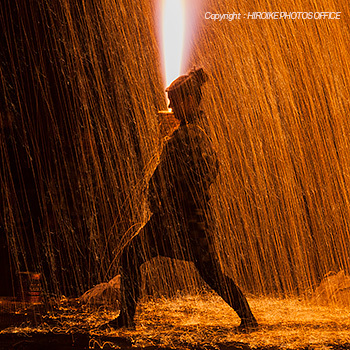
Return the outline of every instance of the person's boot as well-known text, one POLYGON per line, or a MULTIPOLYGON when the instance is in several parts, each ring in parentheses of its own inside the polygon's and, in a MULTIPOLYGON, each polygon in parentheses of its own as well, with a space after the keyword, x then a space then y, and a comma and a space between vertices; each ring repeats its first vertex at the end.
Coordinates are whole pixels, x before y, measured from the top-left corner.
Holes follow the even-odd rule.
POLYGON ((235 308, 236 313, 237 313, 241 320, 241 322, 239 326, 238 327, 238 331, 244 332, 251 331, 257 328, 258 327, 258 323, 252 312, 248 303, 245 297, 243 296, 240 300, 239 307, 235 308))
POLYGON ((254 316, 253 317, 253 314, 251 318, 243 318, 242 317, 241 322, 237 329, 238 329, 239 332, 246 332, 253 331, 257 329, 259 325, 254 316))
POLYGON ((122 328, 135 329, 135 324, 133 321, 129 322, 126 322, 118 317, 98 327, 101 330, 106 330, 110 328, 113 329, 120 329, 122 328))
POLYGON ((133 329, 135 328, 135 324, 133 320, 126 320, 125 318, 118 316, 118 317, 110 321, 106 324, 106 326, 111 328, 116 329, 124 328, 133 329))
POLYGON ((130 317, 128 313, 121 311, 118 317, 100 326, 99 329, 104 330, 111 328, 114 329, 126 328, 133 329, 135 328, 135 324, 133 320, 134 319, 130 317))

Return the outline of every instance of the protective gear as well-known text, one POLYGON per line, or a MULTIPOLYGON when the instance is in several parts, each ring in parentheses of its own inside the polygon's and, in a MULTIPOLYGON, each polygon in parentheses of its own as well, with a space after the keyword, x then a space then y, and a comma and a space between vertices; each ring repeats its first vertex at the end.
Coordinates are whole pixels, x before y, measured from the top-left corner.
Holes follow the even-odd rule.
MULTIPOLYGON (((209 138, 199 126, 190 122, 181 124, 164 147, 159 164, 150 181, 149 188, 149 203, 153 216, 140 232, 125 248, 122 254, 120 263, 121 273, 121 311, 118 318, 110 323, 111 327, 134 326, 133 320, 140 291, 140 268, 143 263, 157 256, 162 256, 184 260, 192 261, 205 282, 212 288, 235 310, 242 321, 240 328, 257 324, 243 293, 233 280, 224 274, 214 251, 213 234, 215 229, 209 214, 209 203, 210 196, 209 189, 217 176, 219 163, 211 142, 209 138)), ((170 99, 184 98, 189 94, 200 97, 200 90, 207 77, 202 68, 193 70, 187 75, 181 76, 172 83, 167 90, 170 99)), ((193 112, 199 117, 204 117, 201 111, 197 110, 193 112)))
POLYGON ((176 213, 181 213, 187 217, 191 217, 196 210, 206 205, 210 198, 209 193, 209 187, 214 181, 218 173, 218 169, 219 165, 216 153, 211 146, 211 142, 207 135, 197 125, 189 124, 186 126, 182 126, 175 131, 163 150, 160 162, 150 181, 148 197, 151 211, 154 213, 161 211, 165 215, 176 213))
POLYGON ((154 213, 150 220, 139 234, 130 243, 124 250, 120 260, 122 288, 121 312, 118 318, 110 323, 110 327, 133 327, 135 310, 140 291, 140 268, 143 263, 157 256, 161 256, 183 260, 192 261, 203 280, 215 291, 236 311, 241 320, 240 330, 257 325, 248 303, 243 293, 233 280, 224 274, 214 250, 213 234, 215 229, 209 214, 209 189, 218 174, 218 162, 216 154, 207 135, 198 126, 191 124, 185 124, 175 131, 163 150, 160 162, 150 181, 149 194, 150 209, 154 213))
POLYGON ((197 69, 193 68, 187 75, 183 75, 174 80, 166 90, 167 93, 170 100, 181 100, 186 98, 186 96, 191 95, 201 98, 201 88, 204 83, 209 79, 207 75, 202 68, 197 69))

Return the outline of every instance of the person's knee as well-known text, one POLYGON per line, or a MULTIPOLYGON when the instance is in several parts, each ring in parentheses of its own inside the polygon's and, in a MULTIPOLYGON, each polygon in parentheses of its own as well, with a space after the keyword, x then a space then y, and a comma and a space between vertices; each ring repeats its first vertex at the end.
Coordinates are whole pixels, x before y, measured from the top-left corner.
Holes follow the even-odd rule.
POLYGON ((195 263, 195 267, 196 267, 201 277, 210 287, 215 288, 217 284, 217 278, 221 271, 219 271, 216 265, 209 261, 202 261, 199 263, 195 263))

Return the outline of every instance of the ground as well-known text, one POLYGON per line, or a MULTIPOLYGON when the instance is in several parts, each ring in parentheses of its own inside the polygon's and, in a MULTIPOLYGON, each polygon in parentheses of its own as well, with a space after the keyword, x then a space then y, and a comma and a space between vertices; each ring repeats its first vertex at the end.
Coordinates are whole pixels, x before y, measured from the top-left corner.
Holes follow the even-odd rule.
POLYGON ((97 328, 119 314, 117 311, 102 307, 94 310, 88 309, 76 300, 61 299, 52 304, 49 311, 43 312, 41 305, 31 306, 20 309, 17 305, 17 310, 6 316, 4 303, 0 320, 3 328, 0 332, 0 349, 133 349, 218 349, 222 350, 249 349, 350 349, 350 308, 335 306, 337 305, 318 306, 296 298, 284 298, 252 297, 248 298, 252 308, 260 324, 260 329, 247 333, 241 333, 237 331, 239 320, 234 311, 227 306, 216 294, 205 293, 196 295, 182 295, 169 299, 164 298, 151 300, 143 300, 138 310, 135 330, 117 330, 109 329, 102 331, 97 328), (11 326, 5 324, 11 321, 11 326))

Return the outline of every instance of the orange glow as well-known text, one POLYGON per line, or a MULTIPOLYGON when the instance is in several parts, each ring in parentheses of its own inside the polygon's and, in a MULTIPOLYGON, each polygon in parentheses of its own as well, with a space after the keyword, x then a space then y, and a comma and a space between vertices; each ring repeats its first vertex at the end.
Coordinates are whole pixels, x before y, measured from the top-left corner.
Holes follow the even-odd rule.
POLYGON ((162 28, 163 38, 163 52, 165 65, 166 85, 167 86, 180 75, 183 51, 184 35, 185 21, 184 0, 163 0, 162 28))

